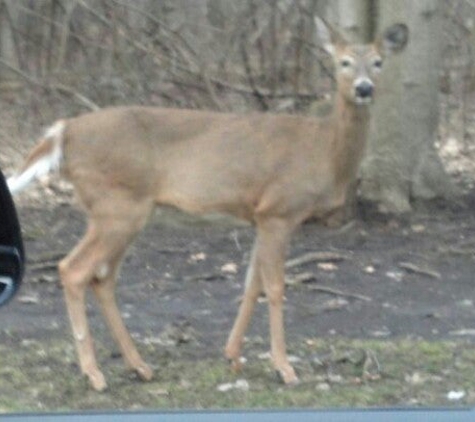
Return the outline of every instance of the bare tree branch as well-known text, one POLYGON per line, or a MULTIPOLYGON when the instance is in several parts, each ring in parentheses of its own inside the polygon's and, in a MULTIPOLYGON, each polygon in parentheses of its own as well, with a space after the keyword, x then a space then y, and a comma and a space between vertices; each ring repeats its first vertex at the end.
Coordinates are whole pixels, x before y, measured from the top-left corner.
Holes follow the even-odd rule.
POLYGON ((46 89, 55 89, 61 92, 68 94, 72 96, 76 99, 84 106, 93 112, 101 108, 91 100, 82 94, 71 88, 59 83, 48 84, 42 82, 7 62, 0 57, 0 63, 16 74, 22 78, 28 83, 34 86, 40 87, 46 89))

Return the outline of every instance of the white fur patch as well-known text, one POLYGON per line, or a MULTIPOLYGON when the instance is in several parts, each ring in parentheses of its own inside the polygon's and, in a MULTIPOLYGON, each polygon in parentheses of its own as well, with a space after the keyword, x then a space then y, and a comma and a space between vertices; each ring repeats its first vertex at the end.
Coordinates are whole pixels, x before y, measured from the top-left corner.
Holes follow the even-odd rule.
POLYGON ((39 178, 47 174, 52 168, 54 164, 53 157, 49 156, 41 159, 36 162, 22 173, 16 176, 13 176, 7 179, 7 184, 11 193, 15 194, 21 191, 35 179, 39 178))
POLYGON ((44 137, 47 138, 55 138, 62 137, 63 132, 65 127, 65 121, 63 120, 59 120, 54 124, 46 130, 44 137))
POLYGON ((62 157, 62 145, 63 135, 65 127, 65 120, 59 120, 45 132, 45 139, 53 139, 54 143, 54 147, 52 152, 50 156, 50 171, 55 171, 59 170, 62 157))
POLYGON ((97 269, 96 274, 96 276, 99 280, 104 279, 108 276, 109 272, 109 267, 107 264, 103 264, 97 269))
POLYGON ((53 142, 53 149, 49 154, 41 158, 28 167, 21 173, 8 178, 7 183, 9 189, 12 194, 16 194, 22 190, 34 180, 42 177, 53 171, 57 171, 59 169, 62 158, 62 137, 65 126, 65 122, 61 119, 48 129, 45 134, 44 139, 51 139, 53 142))
POLYGON ((84 341, 86 337, 85 333, 83 333, 75 332, 74 336, 75 338, 78 342, 82 342, 84 341))

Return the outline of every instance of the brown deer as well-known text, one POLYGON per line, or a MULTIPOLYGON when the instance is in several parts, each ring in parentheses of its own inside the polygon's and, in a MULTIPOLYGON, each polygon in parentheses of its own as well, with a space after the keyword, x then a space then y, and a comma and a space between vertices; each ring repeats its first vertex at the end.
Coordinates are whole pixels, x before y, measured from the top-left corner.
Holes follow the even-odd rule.
POLYGON ((312 214, 325 219, 344 205, 347 188, 355 179, 364 150, 370 118, 369 105, 373 100, 383 61, 389 54, 403 50, 407 42, 409 29, 403 24, 392 25, 373 45, 351 45, 335 30, 317 18, 316 25, 319 37, 335 61, 337 88, 333 113, 322 119, 292 115, 255 114, 246 115, 147 107, 129 107, 111 108, 58 121, 52 125, 29 155, 22 169, 8 180, 10 190, 16 193, 36 178, 56 169, 71 182, 88 218, 88 226, 84 237, 75 248, 58 266, 81 369, 94 389, 103 390, 106 386, 105 378, 98 367, 86 316, 85 299, 86 288, 91 286, 128 366, 144 380, 152 379, 152 370, 140 356, 123 322, 116 303, 114 290, 121 260, 134 237, 144 226, 154 207, 167 204, 191 213, 224 212, 247 220, 255 224, 257 234, 245 281, 245 293, 225 349, 225 354, 235 369, 239 369, 243 338, 258 297, 263 291, 268 298, 272 362, 285 384, 297 383, 298 379, 287 358, 284 331, 283 311, 284 285, 284 260, 291 235, 295 228, 312 214))

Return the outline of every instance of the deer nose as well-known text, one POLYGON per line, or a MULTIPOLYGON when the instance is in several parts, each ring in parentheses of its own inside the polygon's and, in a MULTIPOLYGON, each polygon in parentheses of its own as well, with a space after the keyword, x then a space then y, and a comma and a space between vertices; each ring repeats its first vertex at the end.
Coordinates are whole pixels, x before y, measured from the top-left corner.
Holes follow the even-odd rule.
POLYGON ((372 97, 374 92, 374 86, 372 82, 370 80, 364 79, 355 84, 355 91, 356 97, 364 99, 368 99, 372 97))

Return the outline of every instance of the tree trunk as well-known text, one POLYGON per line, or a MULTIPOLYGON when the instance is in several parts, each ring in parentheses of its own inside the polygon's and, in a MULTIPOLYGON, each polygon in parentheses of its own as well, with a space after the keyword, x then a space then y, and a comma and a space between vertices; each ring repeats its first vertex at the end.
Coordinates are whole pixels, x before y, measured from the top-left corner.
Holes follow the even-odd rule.
POLYGON ((453 190, 433 145, 437 135, 438 121, 438 104, 439 72, 441 60, 441 15, 440 0, 404 0, 400 1, 388 0, 380 0, 378 26, 379 32, 394 22, 404 22, 409 26, 410 38, 407 50, 400 56, 394 56, 387 60, 380 84, 381 94, 377 101, 373 111, 373 125, 368 146, 367 158, 363 164, 361 186, 361 195, 365 198, 378 203, 382 211, 399 213, 409 211, 411 199, 420 198, 427 199, 449 195, 453 190))
POLYGON ((362 43, 369 42, 371 38, 371 23, 372 21, 370 13, 372 0, 339 0, 331 3, 328 12, 328 17, 331 22, 335 22, 345 35, 349 42, 362 43))

